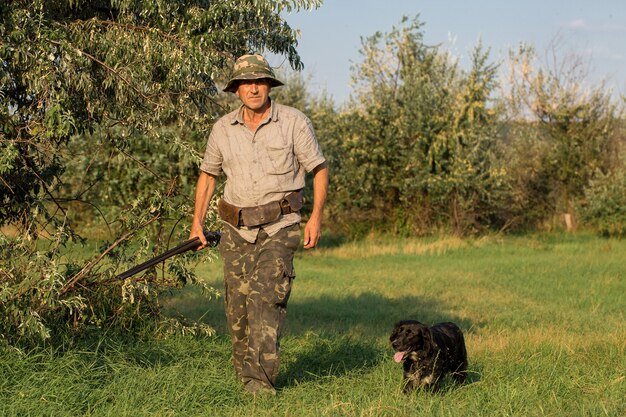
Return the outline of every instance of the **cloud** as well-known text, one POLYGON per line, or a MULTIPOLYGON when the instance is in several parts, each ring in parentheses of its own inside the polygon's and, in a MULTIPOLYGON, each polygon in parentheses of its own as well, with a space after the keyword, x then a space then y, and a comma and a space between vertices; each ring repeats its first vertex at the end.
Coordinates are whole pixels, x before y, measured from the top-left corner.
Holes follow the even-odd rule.
POLYGON ((576 30, 580 30, 589 29, 588 25, 586 23, 583 19, 576 19, 569 22, 565 25, 568 28, 576 30))

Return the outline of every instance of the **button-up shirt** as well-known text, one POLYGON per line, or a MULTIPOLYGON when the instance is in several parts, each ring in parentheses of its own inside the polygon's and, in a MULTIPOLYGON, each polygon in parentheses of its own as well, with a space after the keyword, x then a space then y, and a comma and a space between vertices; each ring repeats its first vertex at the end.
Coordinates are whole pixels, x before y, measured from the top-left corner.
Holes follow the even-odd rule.
MULTIPOLYGON (((230 204, 241 207, 251 207, 282 200, 290 192, 304 188, 305 184, 305 173, 311 171, 325 160, 315 136, 311 122, 303 113, 294 108, 271 101, 271 110, 254 133, 247 127, 243 119, 243 106, 219 119, 214 125, 209 136, 204 157, 200 167, 204 171, 215 176, 226 175, 226 180, 223 199, 230 204)), ((236 229, 243 238, 250 242, 254 242, 261 227, 271 236, 284 227, 299 222, 301 218, 299 213, 292 213, 282 216, 274 222, 257 227, 241 227, 236 229)))

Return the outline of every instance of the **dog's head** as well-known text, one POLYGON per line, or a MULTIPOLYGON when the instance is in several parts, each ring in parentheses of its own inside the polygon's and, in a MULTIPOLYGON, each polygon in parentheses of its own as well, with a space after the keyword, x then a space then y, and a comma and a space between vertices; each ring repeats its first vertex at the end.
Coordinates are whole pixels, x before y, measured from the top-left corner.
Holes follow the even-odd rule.
POLYGON ((393 348, 396 352, 393 359, 397 362, 401 362, 409 352, 429 352, 433 343, 431 332, 428 326, 414 320, 404 320, 396 323, 391 334, 389 339, 393 348))

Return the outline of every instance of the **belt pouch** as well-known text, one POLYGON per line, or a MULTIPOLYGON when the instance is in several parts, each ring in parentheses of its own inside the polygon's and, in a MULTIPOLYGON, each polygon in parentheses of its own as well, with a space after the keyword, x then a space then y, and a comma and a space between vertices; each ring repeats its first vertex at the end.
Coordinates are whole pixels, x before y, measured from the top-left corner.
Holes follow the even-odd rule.
POLYGON ((252 227, 261 225, 275 221, 281 216, 281 208, 278 202, 274 202, 254 207, 241 208, 242 223, 247 226, 252 227))
POLYGON ((218 213, 223 220, 235 227, 239 227, 240 214, 242 209, 236 206, 227 203, 223 198, 218 201, 218 213))
POLYGON ((284 200, 288 202, 290 210, 290 212, 296 212, 300 210, 303 206, 303 194, 302 190, 298 190, 300 191, 295 191, 287 195, 284 200))

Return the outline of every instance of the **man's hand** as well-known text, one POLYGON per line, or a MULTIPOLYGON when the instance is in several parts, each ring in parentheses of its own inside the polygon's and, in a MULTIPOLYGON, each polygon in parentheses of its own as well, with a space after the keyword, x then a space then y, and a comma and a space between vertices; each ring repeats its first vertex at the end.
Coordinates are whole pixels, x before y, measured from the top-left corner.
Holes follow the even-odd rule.
POLYGON ((194 249, 196 251, 202 250, 204 248, 208 245, 208 243, 201 225, 193 223, 191 229, 189 237, 189 239, 199 238, 201 244, 194 249))
POLYGON ((319 219, 311 217, 306 224, 304 230, 304 248, 307 249, 315 247, 319 241, 321 237, 321 223, 319 219))

